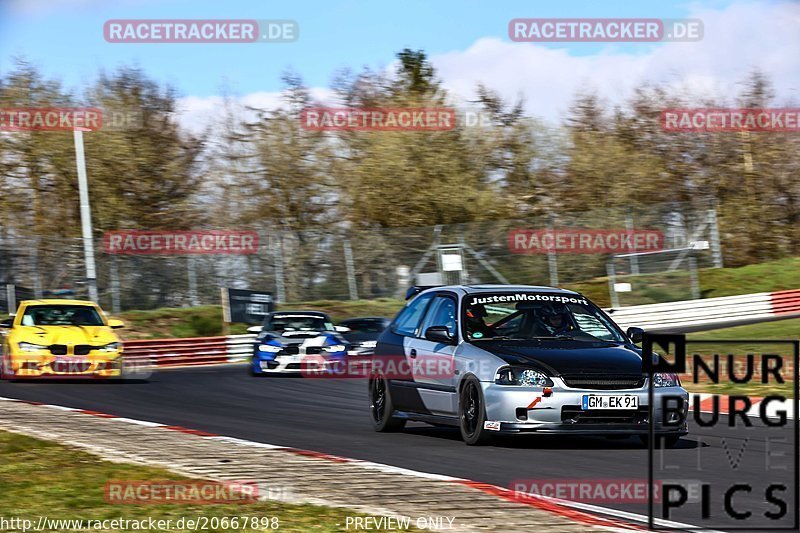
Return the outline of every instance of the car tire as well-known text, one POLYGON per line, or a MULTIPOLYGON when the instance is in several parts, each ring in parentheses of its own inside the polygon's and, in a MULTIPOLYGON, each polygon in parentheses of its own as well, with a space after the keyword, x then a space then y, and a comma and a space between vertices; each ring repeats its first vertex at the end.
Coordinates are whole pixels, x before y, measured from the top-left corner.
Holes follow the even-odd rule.
POLYGON ((384 376, 376 375, 369 380, 369 386, 370 418, 372 422, 374 430, 378 432, 394 432, 402 430, 406 424, 406 420, 394 417, 395 411, 387 381, 384 376))
POLYGON ((484 399, 480 382, 474 377, 468 377, 461 388, 459 395, 459 427, 462 438, 467 445, 482 445, 489 444, 492 440, 492 436, 489 431, 484 426, 486 419, 486 412, 484 399))
MULTIPOLYGON (((666 449, 673 448, 677 444, 680 439, 680 435, 670 435, 666 436, 656 436, 655 449, 666 449)), ((643 445, 647 447, 649 443, 649 435, 640 435, 639 437, 643 445)))

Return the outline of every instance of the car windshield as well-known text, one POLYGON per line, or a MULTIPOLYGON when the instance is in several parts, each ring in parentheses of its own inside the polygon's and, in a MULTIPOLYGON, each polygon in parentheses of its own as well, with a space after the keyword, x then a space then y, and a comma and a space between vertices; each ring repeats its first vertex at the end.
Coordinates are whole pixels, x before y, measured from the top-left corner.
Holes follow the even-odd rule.
POLYGON ((21 320, 21 326, 104 326, 103 321, 96 309, 90 306, 64 305, 40 305, 38 306, 28 306, 25 311, 21 320))
POLYGON ((281 315, 272 317, 270 329, 274 331, 335 331, 333 324, 324 317, 311 315, 281 315))
POLYGON ((538 339, 568 339, 580 341, 598 341, 625 342, 624 338, 599 311, 597 307, 581 296, 526 292, 512 293, 480 294, 468 297, 465 301, 464 320, 466 338, 471 341, 500 338, 525 340, 538 339))
POLYGON ((360 320, 356 321, 345 321, 340 324, 348 328, 355 333, 382 333, 386 328, 387 324, 385 320, 360 320))

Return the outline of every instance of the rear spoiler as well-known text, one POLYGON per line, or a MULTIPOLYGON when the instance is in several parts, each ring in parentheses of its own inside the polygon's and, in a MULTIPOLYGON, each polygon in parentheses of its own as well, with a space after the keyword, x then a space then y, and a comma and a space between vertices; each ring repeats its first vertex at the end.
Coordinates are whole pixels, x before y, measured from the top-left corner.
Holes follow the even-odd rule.
POLYGON ((432 285, 428 286, 412 286, 406 291, 405 300, 409 300, 421 292, 429 289, 434 288, 441 286, 442 285, 432 285))

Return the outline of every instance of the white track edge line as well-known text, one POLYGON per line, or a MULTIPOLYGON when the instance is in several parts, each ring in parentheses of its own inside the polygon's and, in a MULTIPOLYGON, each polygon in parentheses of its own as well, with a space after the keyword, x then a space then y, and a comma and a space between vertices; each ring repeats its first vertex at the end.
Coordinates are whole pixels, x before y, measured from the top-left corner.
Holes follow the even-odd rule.
MULTIPOLYGON (((442 481, 453 482, 483 483, 474 480, 418 471, 370 461, 351 459, 347 464, 356 464, 360 466, 377 470, 415 477, 442 481)), ((535 495, 535 497, 544 499, 565 507, 590 511, 604 515, 636 521, 642 523, 649 523, 648 516, 610 508, 539 495, 535 495)), ((287 449, 288 447, 224 436, 201 437, 203 438, 221 440, 235 444, 272 449, 287 449)), ((165 427, 165 425, 146 421, 122 417, 113 417, 108 420, 154 427, 165 427)), ((699 532, 712 533, 723 533, 714 530, 696 529, 700 526, 656 519, 656 524, 692 528, 699 532)), ((35 404, 39 406, 63 410, 64 406, 49 404, 35 404)), ((12 398, 0 397, 0 401, 26 402, 22 400, 12 398)), ((506 490, 510 490, 503 487, 498 487, 506 490)))

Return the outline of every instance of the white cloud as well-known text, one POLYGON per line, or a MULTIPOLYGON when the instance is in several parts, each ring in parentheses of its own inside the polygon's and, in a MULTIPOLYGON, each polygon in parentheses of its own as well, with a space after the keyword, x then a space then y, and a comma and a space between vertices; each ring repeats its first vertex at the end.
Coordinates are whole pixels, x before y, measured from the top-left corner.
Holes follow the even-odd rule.
MULTIPOLYGON (((221 96, 199 97, 190 96, 178 99, 176 111, 180 124, 189 131, 193 133, 199 133, 210 127, 220 126, 225 117, 225 98, 221 96)), ((273 110, 283 104, 281 92, 258 92, 240 96, 230 97, 228 103, 234 116, 252 120, 256 114, 248 108, 268 111, 273 110)), ((333 92, 326 88, 312 88, 310 91, 312 99, 324 105, 333 105, 333 92)))
POLYGON ((432 60, 449 90, 464 99, 474 99, 476 85, 481 82, 507 98, 525 97, 528 110, 535 115, 551 120, 562 119, 577 90, 593 88, 603 97, 616 103, 630 94, 633 88, 645 82, 667 84, 691 96, 712 95, 727 99, 731 103, 741 87, 740 82, 756 67, 773 81, 779 100, 798 99, 800 84, 800 3, 762 3, 734 4, 722 9, 695 9, 686 17, 704 20, 704 40, 692 43, 663 43, 644 53, 627 47, 611 46, 596 54, 576 56, 566 50, 525 43, 506 42, 496 38, 480 39, 466 50, 433 56, 432 60))
MULTIPOLYGON (((563 119, 576 93, 584 89, 596 90, 601 97, 616 103, 630 95, 633 88, 645 82, 669 85, 689 98, 701 99, 706 96, 725 99, 732 105, 741 87, 740 83, 755 67, 764 72, 774 84, 779 104, 791 100, 796 106, 800 98, 800 3, 735 3, 719 9, 694 8, 686 18, 701 18, 704 23, 704 38, 701 42, 659 44, 644 51, 631 46, 612 45, 593 55, 571 55, 566 48, 551 48, 535 44, 507 42, 497 38, 480 38, 467 49, 436 55, 431 58, 445 86, 458 101, 466 102, 475 99, 475 88, 479 82, 513 100, 523 95, 528 111, 533 115, 554 122, 563 119)), ((181 121, 195 131, 221 110, 221 97, 197 98, 189 97, 182 100, 181 121)), ((240 105, 271 108, 279 104, 279 93, 254 93, 236 99, 240 105)), ((334 105, 331 90, 319 87, 312 89, 312 94, 325 105, 334 105)))

